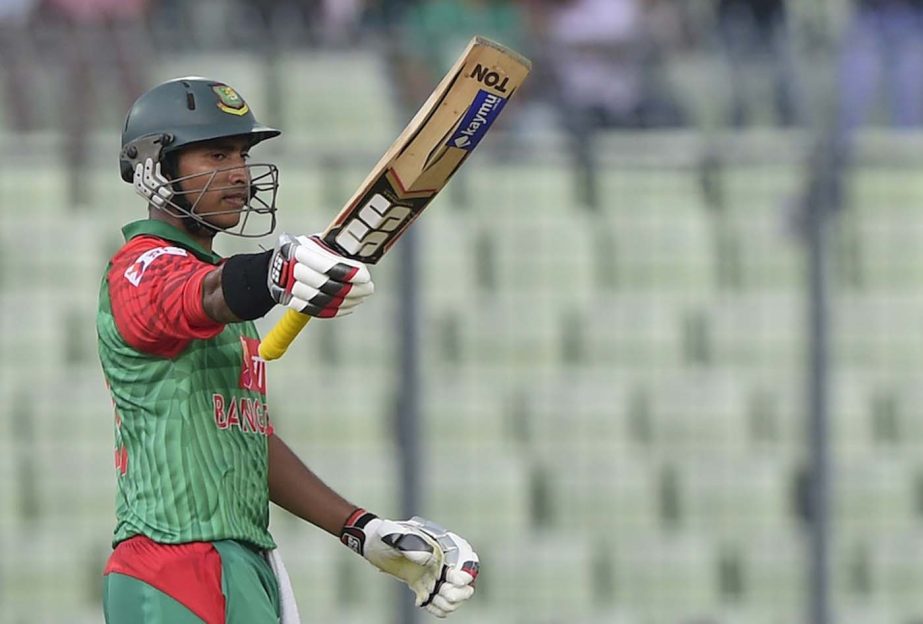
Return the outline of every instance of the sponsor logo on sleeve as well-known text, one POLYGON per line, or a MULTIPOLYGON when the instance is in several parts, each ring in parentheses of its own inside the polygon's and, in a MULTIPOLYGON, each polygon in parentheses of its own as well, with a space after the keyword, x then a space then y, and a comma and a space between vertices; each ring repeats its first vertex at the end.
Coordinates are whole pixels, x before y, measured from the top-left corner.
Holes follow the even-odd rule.
POLYGON ((152 262, 163 255, 187 256, 186 250, 176 247, 159 247, 148 250, 138 257, 134 262, 124 273, 125 278, 135 287, 139 286, 145 271, 152 262))

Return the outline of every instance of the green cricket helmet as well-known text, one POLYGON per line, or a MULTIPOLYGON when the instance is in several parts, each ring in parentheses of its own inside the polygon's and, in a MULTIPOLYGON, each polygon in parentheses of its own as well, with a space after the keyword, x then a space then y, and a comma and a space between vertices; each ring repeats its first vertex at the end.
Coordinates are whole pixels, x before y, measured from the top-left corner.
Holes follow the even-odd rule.
MULTIPOLYGON (((224 190, 211 184, 221 169, 179 178, 172 155, 190 145, 230 137, 249 137, 251 146, 264 140, 278 136, 281 132, 258 122, 246 102, 232 87, 220 82, 201 77, 184 77, 162 83, 139 97, 128 112, 122 134, 120 160, 121 178, 134 185, 137 192, 151 204, 183 219, 193 229, 203 228, 217 229, 196 213, 196 207, 205 192, 224 190), (211 176, 204 188, 192 192, 182 191, 180 181, 199 176, 211 176)), ((250 200, 243 208, 229 212, 245 213, 237 231, 227 232, 241 236, 264 236, 275 228, 275 202, 278 185, 278 171, 275 165, 263 163, 246 164, 251 181, 250 200), (270 216, 269 230, 258 233, 246 233, 245 228, 252 213, 270 216)))

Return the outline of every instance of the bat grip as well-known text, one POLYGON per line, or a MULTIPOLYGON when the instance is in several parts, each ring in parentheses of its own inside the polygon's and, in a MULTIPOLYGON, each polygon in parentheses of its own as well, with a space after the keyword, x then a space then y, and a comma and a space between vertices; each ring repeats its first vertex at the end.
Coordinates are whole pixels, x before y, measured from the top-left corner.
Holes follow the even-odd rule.
POLYGON ((311 317, 289 309, 261 341, 259 348, 259 356, 268 361, 280 358, 286 351, 289 346, 309 321, 311 317))

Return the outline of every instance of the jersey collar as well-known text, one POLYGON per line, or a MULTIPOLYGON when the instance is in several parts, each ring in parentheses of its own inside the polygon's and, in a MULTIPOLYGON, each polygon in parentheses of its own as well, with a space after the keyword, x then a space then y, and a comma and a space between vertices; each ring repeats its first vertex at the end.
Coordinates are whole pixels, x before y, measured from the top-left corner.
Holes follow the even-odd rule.
POLYGON ((207 251, 200 245, 187 233, 163 221, 151 219, 146 219, 130 223, 123 227, 122 231, 126 241, 139 236, 146 235, 155 236, 178 244, 186 249, 202 260, 217 265, 222 259, 220 255, 207 251))

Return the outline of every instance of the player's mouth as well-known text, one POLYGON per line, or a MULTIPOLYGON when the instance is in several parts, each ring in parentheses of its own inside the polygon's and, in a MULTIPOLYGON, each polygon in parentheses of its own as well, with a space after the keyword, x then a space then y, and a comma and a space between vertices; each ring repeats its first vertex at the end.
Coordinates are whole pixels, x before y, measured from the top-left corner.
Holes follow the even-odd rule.
POLYGON ((250 196, 245 192, 238 192, 236 193, 227 193, 222 196, 222 200, 233 205, 237 208, 242 208, 246 206, 250 196))

